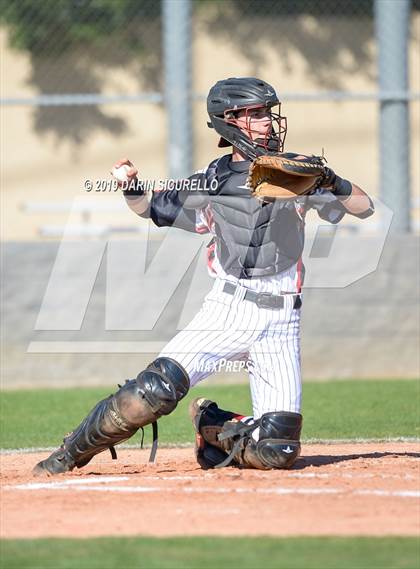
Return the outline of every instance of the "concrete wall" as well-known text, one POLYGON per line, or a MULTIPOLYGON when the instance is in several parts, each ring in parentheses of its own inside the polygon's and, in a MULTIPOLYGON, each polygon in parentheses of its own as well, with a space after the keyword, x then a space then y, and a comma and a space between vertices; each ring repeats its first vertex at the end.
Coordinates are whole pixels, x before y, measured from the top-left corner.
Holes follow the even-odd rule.
MULTIPOLYGON (((34 327, 58 249, 58 243, 39 243, 9 242, 3 245, 3 266, 5 270, 2 291, 3 316, 2 321, 2 370, 3 386, 9 388, 32 385, 64 385, 115 384, 126 378, 135 376, 156 354, 107 353, 106 349, 99 353, 26 353, 31 341, 55 342, 60 341, 90 342, 95 341, 165 341, 170 339, 176 331, 181 306, 185 304, 188 310, 187 318, 196 312, 211 284, 200 258, 197 262, 196 280, 191 288, 192 267, 177 289, 153 332, 105 331, 104 311, 106 262, 102 263, 89 305, 80 331, 34 331, 34 327)), ((303 316, 303 366, 305 379, 402 377, 406 378, 419 377, 420 314, 419 309, 418 280, 419 238, 406 236, 387 240, 376 271, 346 288, 309 288, 305 290, 303 316)), ((157 296, 161 287, 165 287, 167 277, 166 268, 162 268, 161 274, 156 277, 155 288, 157 296)), ((139 287, 140 306, 145 317, 153 302, 153 298, 143 298, 139 287)), ((235 381, 246 378, 237 374, 217 378, 222 381, 235 381)), ((349 258, 343 254, 343 268, 349 258)), ((366 237, 366 248, 371 238, 366 237)), ((352 251, 350 242, 346 250, 352 251)))

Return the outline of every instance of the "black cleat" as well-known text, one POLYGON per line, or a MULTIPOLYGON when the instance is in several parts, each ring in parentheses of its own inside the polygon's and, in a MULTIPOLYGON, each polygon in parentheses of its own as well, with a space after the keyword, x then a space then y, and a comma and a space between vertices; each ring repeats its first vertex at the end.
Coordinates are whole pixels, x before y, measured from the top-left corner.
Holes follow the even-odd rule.
POLYGON ((228 453, 223 450, 217 436, 222 430, 224 424, 228 421, 234 420, 240 416, 232 412, 220 409, 215 402, 202 398, 197 398, 190 403, 189 412, 196 432, 195 445, 195 454, 198 464, 204 469, 210 469, 215 467, 221 463, 228 457, 228 453))
POLYGON ((47 475, 55 475, 72 471, 76 465, 74 460, 65 449, 63 446, 62 446, 51 454, 47 459, 41 461, 34 467, 32 472, 34 476, 47 475))

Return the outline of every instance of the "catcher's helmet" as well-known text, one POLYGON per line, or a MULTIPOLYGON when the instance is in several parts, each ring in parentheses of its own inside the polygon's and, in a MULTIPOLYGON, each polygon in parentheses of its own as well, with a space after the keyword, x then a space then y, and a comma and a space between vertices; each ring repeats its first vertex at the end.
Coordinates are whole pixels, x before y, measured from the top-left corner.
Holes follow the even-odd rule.
POLYGON ((287 129, 286 117, 280 116, 280 102, 273 87, 261 79, 249 77, 231 78, 219 81, 211 88, 207 100, 207 110, 210 118, 209 127, 214 128, 221 138, 218 146, 228 146, 233 145, 251 158, 272 152, 282 152, 287 129), (236 125, 235 112, 239 110, 249 110, 257 108, 266 108, 270 113, 272 128, 264 139, 253 140, 251 135, 252 129, 248 128, 248 135, 236 125), (278 105, 278 113, 272 113, 271 108, 278 105))

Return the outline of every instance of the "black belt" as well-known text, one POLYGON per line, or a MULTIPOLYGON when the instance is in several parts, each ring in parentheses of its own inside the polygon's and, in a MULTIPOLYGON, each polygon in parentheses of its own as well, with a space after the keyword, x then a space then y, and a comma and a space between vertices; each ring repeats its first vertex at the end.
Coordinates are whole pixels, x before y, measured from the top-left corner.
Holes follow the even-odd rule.
MULTIPOLYGON (((258 293, 247 288, 244 299, 255 303, 259 308, 282 309, 284 306, 284 296, 273 295, 268 293, 258 293)), ((225 282, 223 289, 222 291, 233 296, 238 286, 230 282, 225 282)), ((299 309, 302 304, 300 295, 293 295, 294 301, 293 309, 299 309)))

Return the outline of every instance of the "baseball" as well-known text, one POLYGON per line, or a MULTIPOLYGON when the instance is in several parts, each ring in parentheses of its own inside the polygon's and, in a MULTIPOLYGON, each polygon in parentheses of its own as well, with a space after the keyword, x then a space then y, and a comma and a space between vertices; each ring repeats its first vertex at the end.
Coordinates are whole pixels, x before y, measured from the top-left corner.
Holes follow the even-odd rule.
POLYGON ((127 165, 123 165, 119 167, 113 167, 111 171, 112 176, 117 180, 121 182, 124 182, 128 181, 128 172, 132 167, 127 165))

